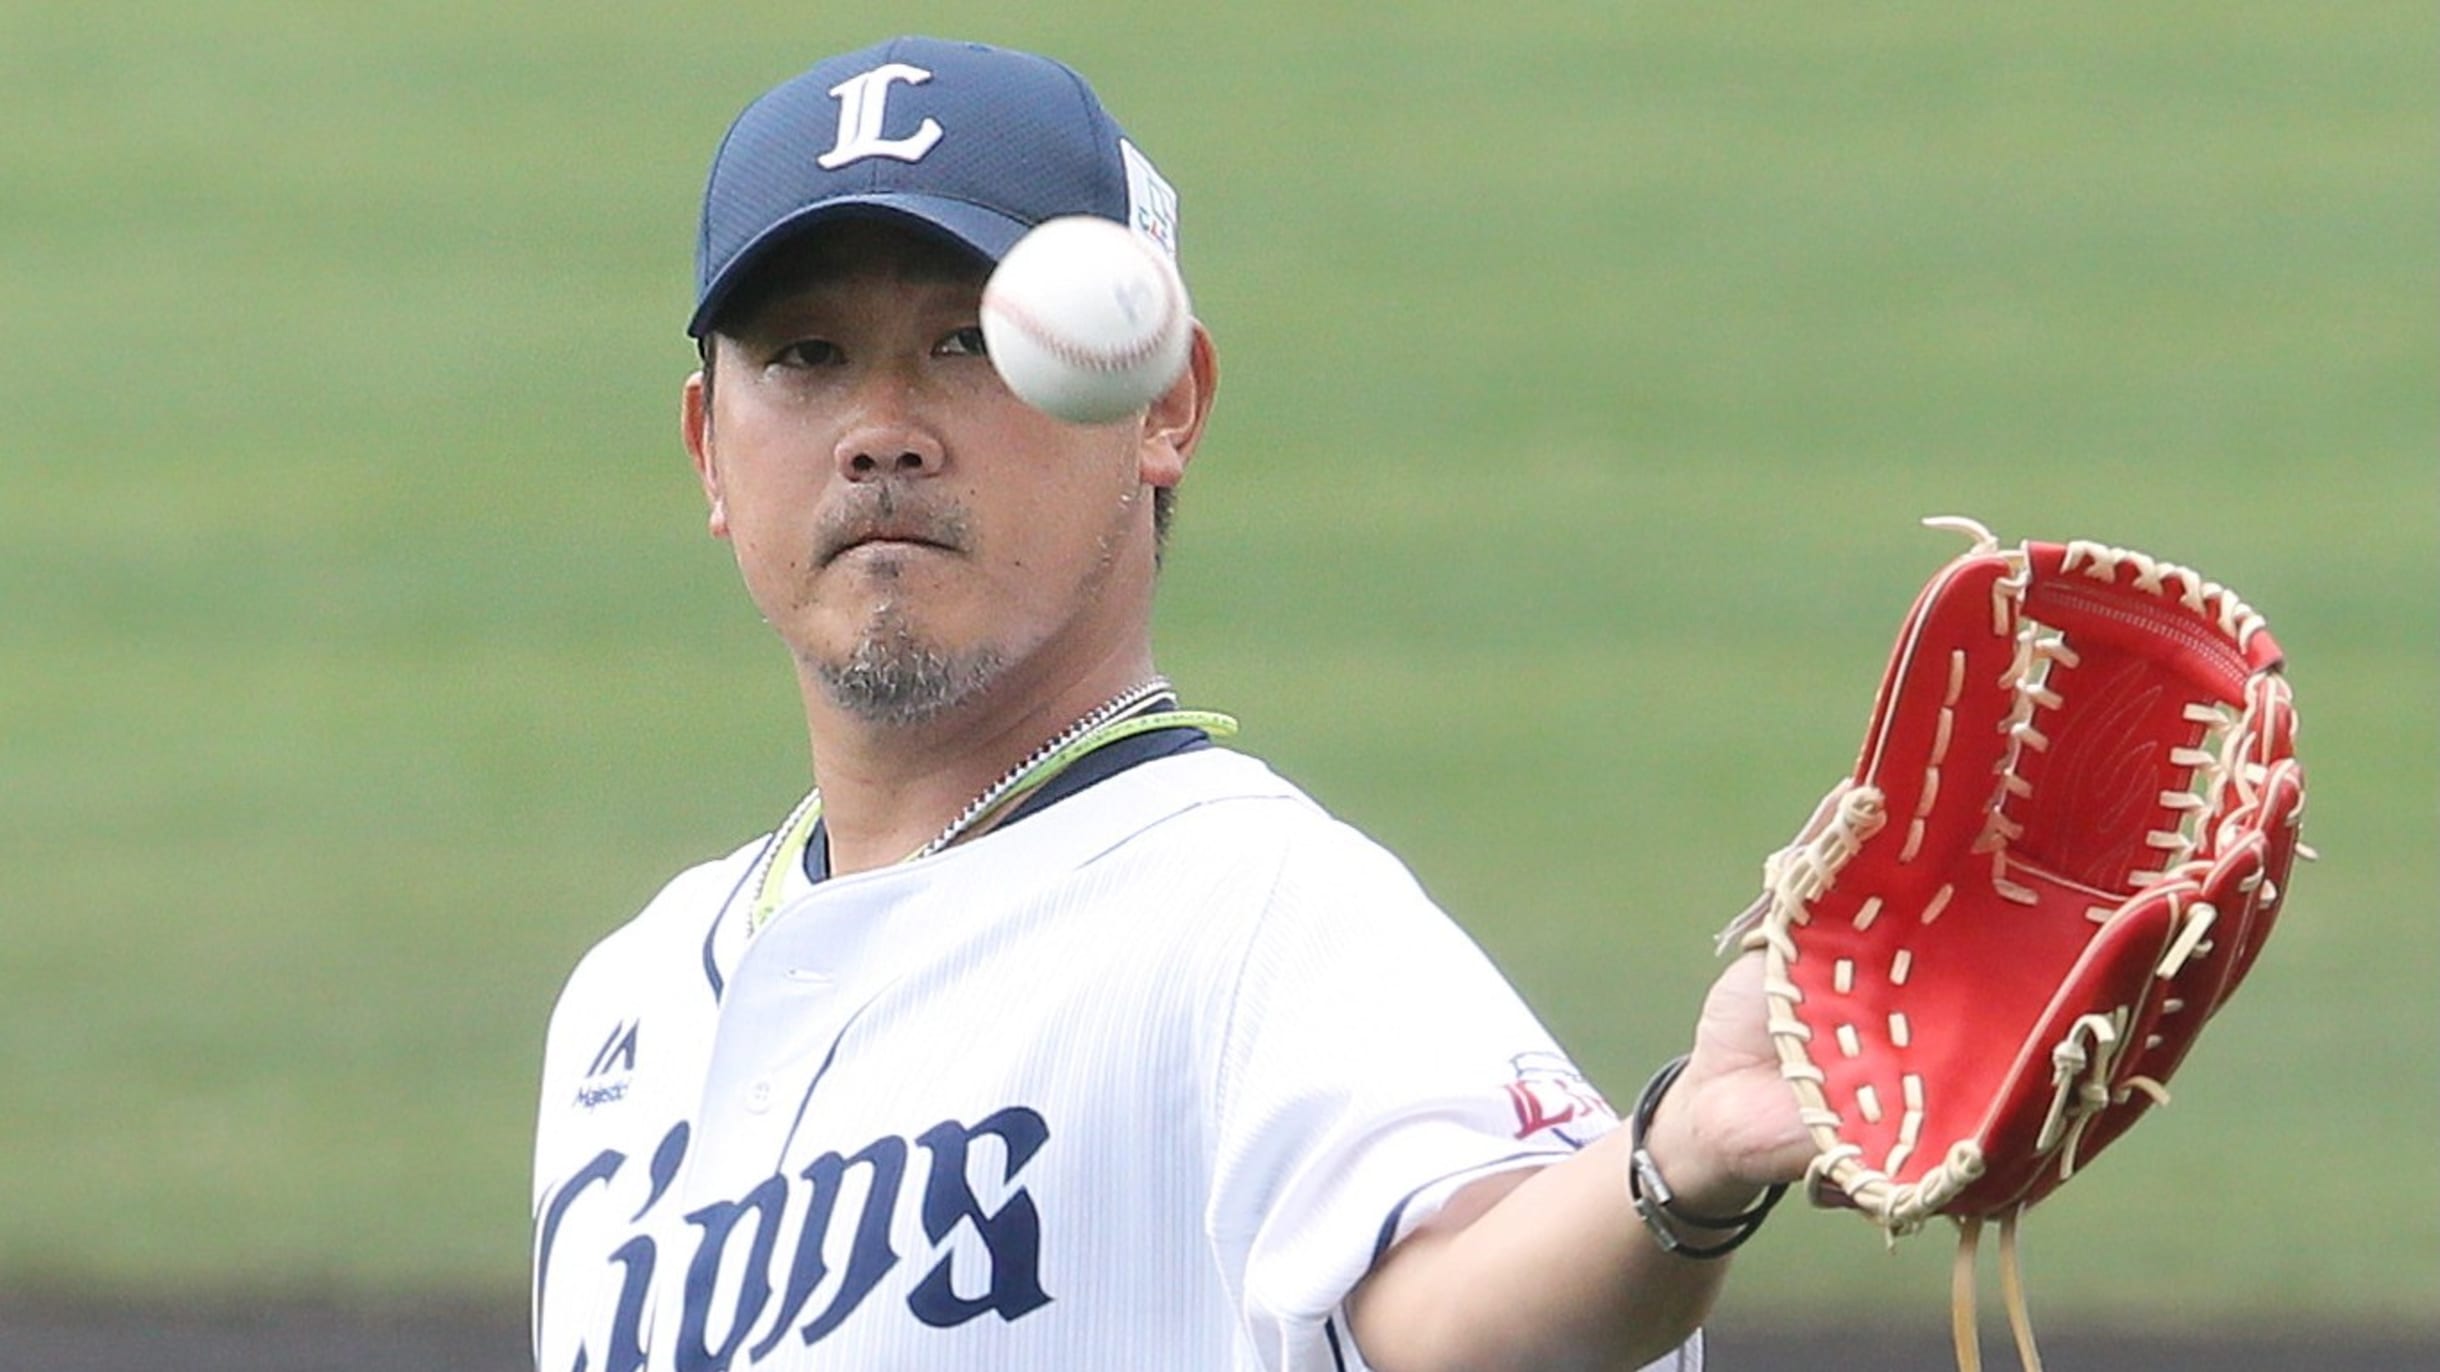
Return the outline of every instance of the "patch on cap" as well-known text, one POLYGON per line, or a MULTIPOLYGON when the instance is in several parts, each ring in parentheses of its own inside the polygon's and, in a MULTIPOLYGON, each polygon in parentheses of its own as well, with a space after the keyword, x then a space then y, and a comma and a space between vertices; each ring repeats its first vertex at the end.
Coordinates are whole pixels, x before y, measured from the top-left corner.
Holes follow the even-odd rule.
POLYGON ((1131 142, 1122 137, 1118 143, 1127 179, 1130 226, 1157 244, 1173 259, 1178 255, 1178 196, 1172 186, 1131 142))

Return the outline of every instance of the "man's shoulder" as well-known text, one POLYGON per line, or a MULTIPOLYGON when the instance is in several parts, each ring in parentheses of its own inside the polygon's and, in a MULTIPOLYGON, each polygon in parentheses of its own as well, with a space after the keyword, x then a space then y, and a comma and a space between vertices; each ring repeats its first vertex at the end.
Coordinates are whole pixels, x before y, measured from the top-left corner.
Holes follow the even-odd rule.
POLYGON ((604 940, 605 945, 622 940, 652 942, 672 936, 700 938, 707 922, 716 918, 758 867, 758 860, 772 842, 772 835, 764 833, 724 855, 689 867, 670 879, 634 917, 604 940))
POLYGON ((1146 836, 1207 846, 1217 843, 1237 852, 1275 851, 1350 836, 1362 840, 1314 798, 1257 756, 1218 745, 1168 757, 1120 775, 1126 787, 1109 786, 1107 800, 1112 810, 1136 815, 1146 836))
POLYGON ((1406 865, 1376 838, 1336 815, 1308 793, 1253 755, 1215 747, 1165 761, 1164 768, 1143 768, 1146 782, 1171 789, 1166 818, 1152 829, 1201 849, 1229 854, 1235 863, 1257 862, 1273 871, 1276 885, 1306 892, 1414 884, 1406 865))
POLYGON ((562 996, 563 1004, 586 985, 605 979, 627 983, 629 971, 640 966, 668 965, 671 958, 697 955, 721 914, 752 875, 772 837, 767 834, 747 842, 730 853, 689 867, 666 882, 641 910, 599 939, 574 967, 562 996))

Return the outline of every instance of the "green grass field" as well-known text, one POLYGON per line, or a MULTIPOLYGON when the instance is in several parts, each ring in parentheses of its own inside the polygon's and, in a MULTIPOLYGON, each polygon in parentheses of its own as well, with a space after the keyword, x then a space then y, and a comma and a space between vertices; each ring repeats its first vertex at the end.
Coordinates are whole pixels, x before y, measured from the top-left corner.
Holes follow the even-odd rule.
MULTIPOLYGON (((2433 1320, 2439 1282, 2440 878, 2435 462, 2440 427, 2440 88, 2428 5, 1520 5, 1092 7, 1081 3, 785 6, 218 3, 81 6, 33 0, 0 17, 0 920, 0 1287, 522 1297, 530 1096, 544 1018, 566 968, 671 873, 772 823, 807 780, 787 670, 710 540, 674 432, 696 199, 708 151, 740 103, 817 56, 911 25, 1048 49, 1080 65, 1183 191, 1188 273, 1224 353, 1221 411, 1188 490, 1164 596, 1164 663, 1196 700, 1243 716, 1246 744, 1405 854, 1616 1094, 1676 1047, 1711 971, 1707 938, 1851 755, 1889 637, 1920 579, 1957 546, 1914 520, 1966 511, 2011 537, 2095 536, 2199 565, 2263 608, 2293 657, 2320 850, 2265 961, 2180 1079, 2179 1099, 2028 1226, 2043 1316, 2433 1320)), ((1775 1224, 1730 1297, 1743 1309, 1937 1308, 1945 1245, 1919 1240, 1886 1262, 1863 1225, 1809 1214, 1775 1224)))

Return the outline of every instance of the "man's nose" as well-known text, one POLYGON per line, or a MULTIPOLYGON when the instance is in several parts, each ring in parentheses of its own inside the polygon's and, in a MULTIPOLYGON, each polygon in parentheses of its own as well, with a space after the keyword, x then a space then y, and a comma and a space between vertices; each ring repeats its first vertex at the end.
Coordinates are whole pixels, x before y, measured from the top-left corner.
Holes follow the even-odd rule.
POLYGON ((945 449, 937 432, 928 421, 915 385, 904 377, 876 374, 863 388, 855 422, 840 436, 833 453, 841 475, 852 482, 937 475, 945 465, 945 449))

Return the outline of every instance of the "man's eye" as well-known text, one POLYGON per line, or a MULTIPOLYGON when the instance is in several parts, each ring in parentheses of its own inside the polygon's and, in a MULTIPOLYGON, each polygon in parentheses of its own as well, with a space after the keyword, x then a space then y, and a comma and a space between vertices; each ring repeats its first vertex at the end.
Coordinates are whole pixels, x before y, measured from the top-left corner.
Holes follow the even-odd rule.
POLYGON ((974 325, 955 330, 946 337, 939 346, 942 353, 952 355, 981 356, 987 355, 987 347, 980 325, 974 325))
POLYGON ((797 367, 815 367, 835 364, 844 356, 836 344, 820 339, 807 339, 793 342, 778 350, 774 359, 778 365, 797 367))

